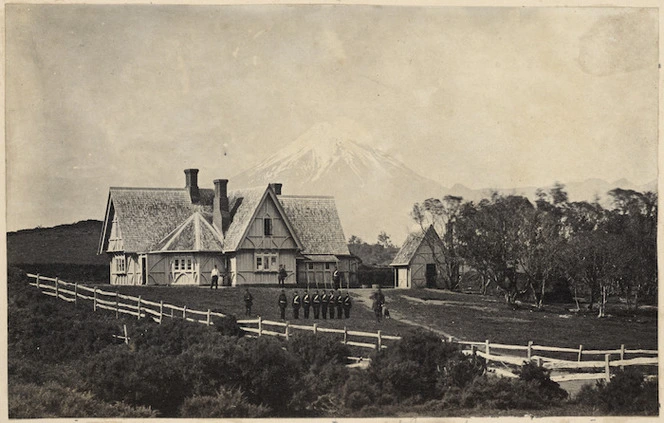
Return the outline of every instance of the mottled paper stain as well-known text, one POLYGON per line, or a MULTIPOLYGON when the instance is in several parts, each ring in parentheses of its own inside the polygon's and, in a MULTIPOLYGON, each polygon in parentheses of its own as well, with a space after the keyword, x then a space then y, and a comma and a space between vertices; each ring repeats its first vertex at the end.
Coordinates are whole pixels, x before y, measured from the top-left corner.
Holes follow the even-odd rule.
POLYGON ((633 71, 655 65, 657 61, 657 37, 658 27, 655 13, 647 8, 635 12, 631 11, 615 16, 602 17, 580 38, 578 62, 582 70, 593 75, 603 76, 633 71))

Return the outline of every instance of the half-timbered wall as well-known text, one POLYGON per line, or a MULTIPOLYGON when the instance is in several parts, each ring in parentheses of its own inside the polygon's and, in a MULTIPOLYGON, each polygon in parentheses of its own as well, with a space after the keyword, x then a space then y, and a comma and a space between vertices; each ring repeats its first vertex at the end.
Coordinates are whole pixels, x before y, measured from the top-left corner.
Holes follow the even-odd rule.
POLYGON ((248 233, 241 245, 241 249, 276 250, 290 249, 293 250, 298 248, 283 218, 279 212, 271 197, 267 196, 265 201, 259 207, 255 217, 249 227, 248 233), (268 224, 265 220, 269 220, 268 224))
POLYGON ((351 257, 340 256, 337 262, 333 262, 323 261, 319 262, 313 261, 299 261, 297 265, 297 281, 298 285, 307 286, 332 287, 332 275, 336 265, 341 275, 341 283, 343 287, 352 286, 358 286, 357 274, 358 260, 351 257))
POLYGON ((185 253, 153 254, 147 255, 148 271, 148 285, 210 285, 210 272, 216 263, 221 276, 225 269, 225 260, 221 254, 203 253, 185 253))
POLYGON ((296 267, 295 258, 295 250, 260 249, 258 250, 239 250, 231 260, 231 271, 235 285, 250 284, 277 284, 279 265, 284 265, 288 274, 285 283, 295 283, 295 271, 296 267), (265 270, 265 259, 269 260, 269 268, 265 270), (258 258, 260 258, 260 269, 259 267, 258 258))
POLYGON ((110 255, 111 259, 110 266, 110 283, 113 285, 141 285, 141 270, 137 254, 128 254, 118 253, 110 255))
POLYGON ((118 221, 117 215, 113 214, 113 218, 109 237, 108 242, 108 246, 106 251, 111 252, 120 252, 124 250, 122 235, 118 221))

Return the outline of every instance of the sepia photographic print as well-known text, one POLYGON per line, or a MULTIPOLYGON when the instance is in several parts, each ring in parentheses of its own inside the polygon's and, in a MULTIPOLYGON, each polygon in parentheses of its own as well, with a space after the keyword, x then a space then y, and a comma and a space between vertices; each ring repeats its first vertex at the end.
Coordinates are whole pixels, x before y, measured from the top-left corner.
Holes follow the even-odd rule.
POLYGON ((657 2, 635 4, 423 4, 102 4, 17 2, 4 4, 5 39, 6 325, 6 355, 1 366, 8 382, 0 401, 3 419, 301 419, 331 422, 369 418, 375 421, 425 421, 449 418, 658 418, 658 266, 657 257, 660 9, 657 2))

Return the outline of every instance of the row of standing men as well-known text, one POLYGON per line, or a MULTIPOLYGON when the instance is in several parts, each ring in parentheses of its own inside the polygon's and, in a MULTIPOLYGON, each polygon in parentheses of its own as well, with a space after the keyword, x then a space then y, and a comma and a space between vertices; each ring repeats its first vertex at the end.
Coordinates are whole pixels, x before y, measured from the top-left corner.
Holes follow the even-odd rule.
MULTIPOLYGON (((313 318, 317 319, 320 317, 327 320, 328 311, 330 319, 335 319, 335 307, 337 318, 350 318, 350 311, 352 306, 351 297, 347 291, 344 297, 339 290, 336 294, 332 290, 328 295, 324 290, 321 296, 317 290, 311 296, 307 290, 301 298, 298 293, 294 292, 291 304, 293 311, 293 319, 299 319, 299 312, 302 307, 304 314, 303 318, 308 319, 310 314, 310 308, 313 308, 313 318)), ((282 290, 278 299, 278 304, 280 311, 282 320, 285 320, 285 315, 288 302, 285 291, 282 290)))

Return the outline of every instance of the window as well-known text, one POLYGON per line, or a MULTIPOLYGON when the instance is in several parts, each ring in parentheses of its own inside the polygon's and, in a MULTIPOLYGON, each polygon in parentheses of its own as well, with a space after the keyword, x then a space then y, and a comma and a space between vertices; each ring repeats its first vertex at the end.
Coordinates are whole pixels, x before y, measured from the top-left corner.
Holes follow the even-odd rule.
POLYGON ((308 268, 309 270, 313 270, 314 268, 314 264, 312 263, 308 263, 308 268))
POLYGON ((328 270, 330 269, 330 263, 325 263, 325 269, 328 270))
POLYGON ((115 256, 115 269, 116 273, 126 273, 126 261, 125 256, 115 256))
POLYGON ((264 218, 264 236, 272 236, 273 234, 272 219, 270 218, 264 218))
POLYGON ((271 271, 275 272, 278 271, 278 253, 255 253, 255 269, 258 271, 271 271))
POLYGON ((172 265, 173 271, 186 272, 193 272, 193 257, 177 257, 172 260, 172 265))

